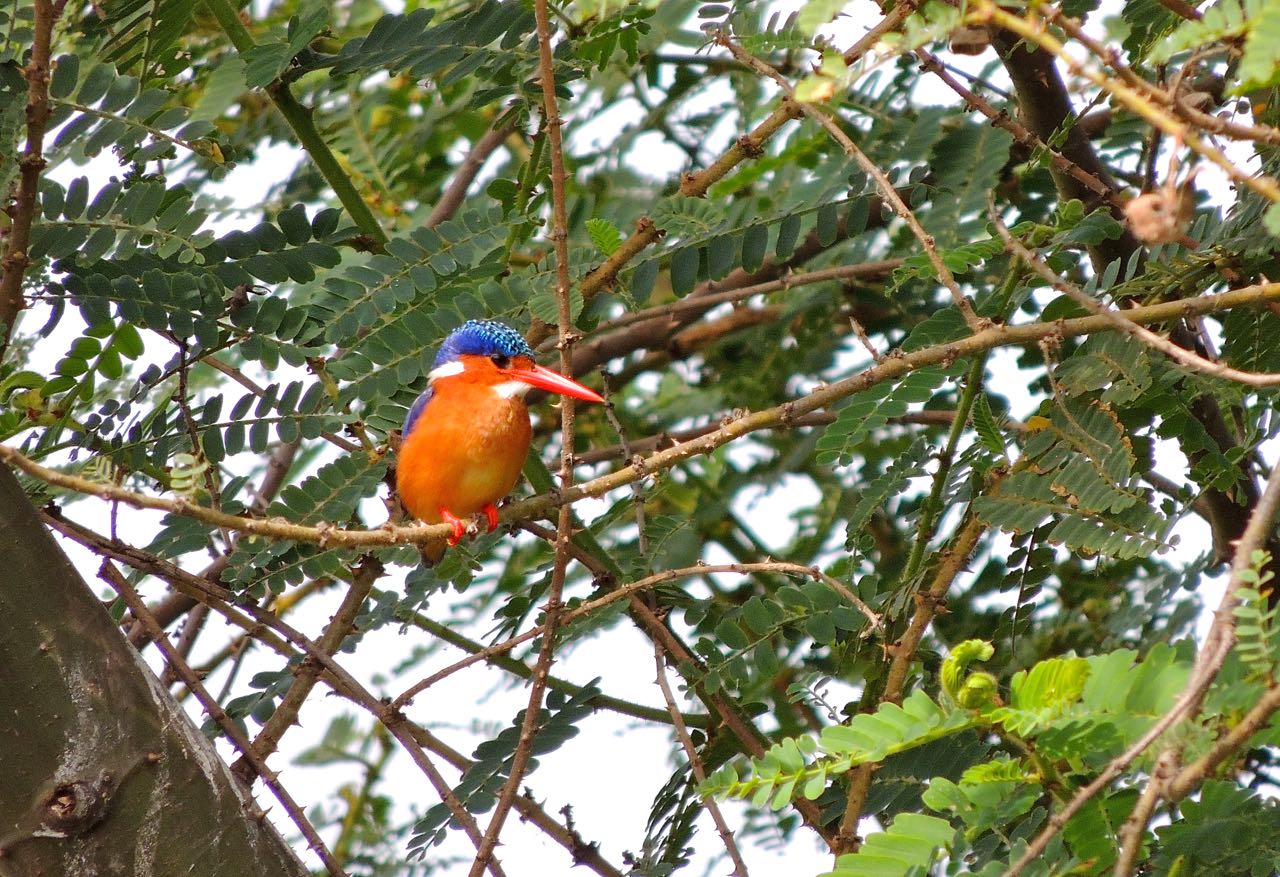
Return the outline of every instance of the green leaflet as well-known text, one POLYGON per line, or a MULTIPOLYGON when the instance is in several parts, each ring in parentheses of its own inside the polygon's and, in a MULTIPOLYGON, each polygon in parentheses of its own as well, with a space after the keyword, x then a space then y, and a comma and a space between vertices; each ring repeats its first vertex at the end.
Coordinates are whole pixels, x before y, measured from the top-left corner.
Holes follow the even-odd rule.
POLYGON ((1206 6, 1200 19, 1182 21, 1168 36, 1153 46, 1147 57, 1153 63, 1164 63, 1180 52, 1218 43, 1228 38, 1241 36, 1250 30, 1251 16, 1245 5, 1256 8, 1250 11, 1255 15, 1260 11, 1256 7, 1268 5, 1266 1, 1245 3, 1240 0, 1225 0, 1206 6))
POLYGON ((1247 17, 1250 27, 1238 73, 1242 80, 1236 91, 1241 94, 1273 85, 1280 79, 1280 0, 1254 0, 1247 4, 1247 17))
POLYGON ((600 218, 591 218, 586 221, 587 232, 594 246, 606 257, 612 255, 620 246, 622 239, 621 233, 613 223, 606 219, 600 218))
POLYGON ((1133 472, 1137 463, 1128 438, 1111 409, 1100 402, 1067 396, 1051 407, 1048 417, 1035 417, 1028 425, 1033 431, 1023 451, 1029 468, 1012 473, 994 493, 977 498, 973 507, 986 523, 1017 533, 1028 533, 1052 518, 1055 522, 1046 538, 1089 554, 1136 557, 1161 548, 1166 521, 1147 501, 1145 491, 1135 486, 1133 472))
POLYGON ((1108 405, 1123 405, 1133 402, 1152 384, 1152 376, 1146 348, 1136 338, 1117 332, 1091 336, 1072 355, 1061 362, 1056 370, 1056 377, 1062 389, 1077 395, 1101 391, 1100 400, 1108 405))
MULTIPOLYGON (((519 739, 524 713, 521 712, 493 738, 481 742, 472 753, 473 762, 452 790, 458 799, 471 810, 480 810, 486 801, 491 807, 510 771, 512 757, 519 739)), ((536 726, 538 744, 534 753, 541 755, 552 753, 578 734, 578 726, 595 711, 591 701, 600 695, 596 680, 591 681, 570 697, 556 691, 550 691, 536 726)), ((422 857, 428 846, 440 843, 445 837, 452 814, 446 803, 437 802, 413 825, 413 834, 408 846, 410 857, 422 857)), ((536 769, 538 763, 535 758, 530 765, 530 772, 536 769)))
POLYGON ((965 242, 972 237, 971 229, 986 227, 986 194, 998 181, 1013 141, 1010 133, 987 124, 970 124, 950 132, 939 141, 934 150, 932 164, 937 180, 937 190, 933 197, 933 206, 923 221, 927 231, 933 234, 939 246, 944 248, 965 242))
POLYGON ((372 328, 374 332, 401 317, 404 311, 429 299, 446 281, 471 277, 496 275, 502 269, 501 250, 506 236, 500 209, 494 208, 485 212, 468 212, 433 229, 417 228, 404 237, 388 240, 385 254, 375 255, 346 269, 341 276, 331 275, 325 282, 326 296, 316 303, 326 313, 327 339, 334 343, 350 343, 363 331, 372 328))
POLYGON ((193 5, 185 0, 103 0, 103 16, 112 23, 110 34, 103 47, 103 60, 117 64, 123 70, 138 68, 145 78, 159 73, 158 66, 168 58, 175 44, 187 25, 194 10, 193 5))
POLYGON ((931 367, 910 373, 899 382, 884 381, 852 396, 840 411, 835 421, 827 427, 817 444, 816 457, 818 463, 846 465, 852 461, 857 447, 870 433, 886 424, 890 418, 905 415, 912 404, 927 402, 948 377, 948 370, 942 367, 931 367))
POLYGON ((487 0, 461 14, 433 26, 436 9, 419 8, 404 14, 387 14, 377 20, 366 36, 348 40, 332 63, 332 75, 341 76, 381 69, 403 70, 418 78, 426 78, 452 67, 452 78, 483 66, 492 75, 522 62, 532 67, 537 53, 522 47, 524 37, 533 31, 533 11, 522 3, 487 0))
POLYGON ((176 94, 162 88, 147 88, 138 77, 121 74, 109 63, 97 63, 82 74, 79 60, 69 55, 57 58, 54 74, 51 125, 61 125, 51 143, 55 149, 67 147, 87 156, 94 156, 106 149, 114 151, 125 161, 146 162, 176 154, 181 150, 193 152, 217 164, 223 163, 221 150, 210 137, 217 131, 208 120, 190 120, 191 113, 176 94))
POLYGON ((704 795, 750 798, 757 807, 769 801, 775 810, 785 805, 798 790, 813 790, 813 777, 846 773, 853 765, 880 761, 889 756, 974 727, 975 717, 967 711, 944 708, 917 689, 900 706, 891 703, 881 704, 874 713, 856 714, 845 724, 825 727, 817 741, 810 737, 787 738, 771 747, 762 758, 752 759, 748 778, 740 780, 733 765, 726 765, 707 779, 701 790, 704 795), (812 762, 807 760, 820 750, 826 755, 812 762))
POLYGON ((948 822, 928 815, 912 813, 899 813, 886 831, 869 834, 857 853, 839 856, 834 870, 821 877, 888 877, 918 873, 915 869, 927 869, 937 856, 948 849, 956 832, 948 822))
POLYGON ((857 503, 847 519, 846 547, 850 547, 863 533, 867 523, 875 513, 889 498, 898 494, 911 478, 922 474, 929 446, 923 439, 917 439, 905 452, 896 457, 884 473, 869 483, 860 485, 857 503))

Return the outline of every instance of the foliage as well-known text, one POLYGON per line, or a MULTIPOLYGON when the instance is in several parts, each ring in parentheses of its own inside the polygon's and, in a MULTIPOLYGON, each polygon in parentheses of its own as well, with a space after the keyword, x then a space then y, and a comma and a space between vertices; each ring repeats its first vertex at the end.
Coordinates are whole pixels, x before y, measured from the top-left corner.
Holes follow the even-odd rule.
POLYGON ((352 874, 418 875, 467 867, 481 835, 509 785, 523 820, 600 874, 727 870, 704 810, 718 797, 746 861, 786 854, 789 872, 848 874, 1003 873, 1048 831, 1031 873, 1108 874, 1128 843, 1142 873, 1269 873, 1275 869, 1274 716, 1252 714, 1276 684, 1275 527, 1264 520, 1220 620, 1237 644, 1186 715, 1062 822, 1054 817, 1175 705, 1194 675, 1201 583, 1228 570, 1274 469, 1277 392, 1267 377, 1238 381, 1218 368, 1280 373, 1276 315, 1280 5, 1272 0, 1169 2, 1001 6, 980 0, 901 7, 867 52, 850 50, 874 21, 848 3, 577 2, 549 4, 558 120, 546 113, 534 3, 515 0, 409 4, 123 0, 64 6, 51 35, 49 76, 34 75, 38 0, 0 10, 1 313, 11 313, 0 363, 0 454, 28 458, 24 482, 50 526, 101 559, 125 566, 235 724, 330 784, 305 810, 352 874), (568 295, 572 368, 610 404, 577 406, 572 444, 581 496, 559 490, 560 417, 533 396, 534 445, 510 527, 468 539, 425 566, 393 492, 402 427, 444 337, 467 318, 507 321, 552 365, 562 292, 568 295), (1123 830, 1163 750, 1200 771, 1131 835, 1123 830), (582 779, 607 795, 649 802, 648 816, 601 840, 582 779), (687 726, 677 735, 662 692, 626 689, 618 666, 652 667, 656 650, 687 726), (1145 236, 1132 205, 1181 187, 1172 235, 1145 236), (570 561, 560 576, 544 527, 572 497, 570 561), (1121 320, 1128 316, 1205 361, 1178 364, 1121 320), (546 641, 547 600, 562 578, 566 622, 546 641), (571 289, 560 290, 555 253, 563 231, 571 289), (797 88, 791 101, 742 52, 797 88), (817 835, 834 854, 796 865, 817 835), (1115 312, 1092 317, 1081 295, 1115 312), (201 600, 232 625, 208 623, 201 600))

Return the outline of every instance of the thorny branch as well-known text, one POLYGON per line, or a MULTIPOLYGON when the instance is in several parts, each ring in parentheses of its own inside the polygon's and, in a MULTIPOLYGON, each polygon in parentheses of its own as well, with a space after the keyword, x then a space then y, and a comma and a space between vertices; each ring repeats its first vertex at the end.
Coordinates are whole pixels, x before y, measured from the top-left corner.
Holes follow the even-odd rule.
MULTIPOLYGON (((699 784, 706 781, 706 771, 701 758, 685 724, 667 678, 665 654, 660 644, 655 644, 656 680, 661 690, 676 730, 676 734, 688 760, 692 773, 699 784)), ((734 863, 734 877, 748 877, 748 870, 735 841, 733 835, 718 805, 713 798, 703 798, 703 805, 712 819, 730 860, 734 863)))
POLYGON ((750 68, 774 81, 784 93, 787 102, 795 102, 805 116, 821 125, 866 174, 874 180, 882 196, 911 230, 971 331, 977 332, 984 328, 984 323, 973 310, 972 304, 960 288, 952 272, 939 255, 934 239, 922 226, 912 210, 905 203, 883 171, 865 155, 832 118, 808 103, 797 101, 794 88, 775 68, 752 55, 726 35, 722 34, 717 38, 735 57, 750 68))
MULTIPOLYGON (((999 347, 1029 345, 1049 337, 1074 337, 1118 329, 1107 317, 1096 315, 1063 320, 989 327, 971 336, 886 358, 852 376, 821 387, 804 396, 767 409, 743 414, 701 437, 649 455, 643 461, 562 490, 511 503, 503 509, 500 518, 504 523, 539 517, 552 508, 590 497, 597 497, 697 455, 705 454, 757 430, 791 426, 797 418, 824 408, 861 390, 919 369, 999 347)), ((144 509, 152 509, 190 517, 211 525, 269 537, 334 547, 356 547, 423 543, 449 535, 449 524, 388 525, 375 529, 349 529, 333 526, 307 526, 277 519, 236 516, 186 500, 152 496, 111 484, 104 484, 43 466, 9 445, 0 445, 0 460, 54 486, 144 509)), ((1280 300, 1280 283, 1264 283, 1226 292, 1139 307, 1126 311, 1125 316, 1133 323, 1147 325, 1280 300)))
MULTIPOLYGON (((433 738, 396 708, 370 692, 319 646, 273 613, 251 603, 237 603, 235 595, 221 586, 189 573, 170 562, 62 519, 45 518, 55 529, 106 557, 121 561, 143 572, 160 577, 178 590, 194 597, 288 659, 294 655, 293 647, 325 669, 321 679, 335 691, 369 713, 392 733, 433 786, 469 838, 478 847, 482 838, 474 817, 467 811, 428 755, 421 740, 433 738)), ((540 827, 603 877, 614 877, 619 873, 596 854, 584 855, 568 842, 573 838, 531 801, 520 801, 516 808, 540 827)), ((504 874, 495 858, 487 866, 494 877, 504 874)), ((152 616, 149 631, 162 633, 152 616)))
POLYGON ((1129 320, 1124 312, 1113 310, 1056 272, 1039 256, 1014 237, 996 209, 994 202, 988 195, 988 215, 1009 252, 1027 265, 1054 288, 1064 293, 1087 310, 1108 319, 1116 329, 1192 371, 1256 387, 1280 386, 1280 374, 1247 372, 1205 358, 1129 320))
POLYGON ((15 321, 27 304, 22 292, 22 283, 31 261, 28 255, 32 227, 37 209, 40 176, 47 163, 43 155, 43 143, 51 111, 48 95, 50 76, 52 32, 67 0, 34 0, 31 55, 23 72, 28 83, 28 95, 26 109, 26 144, 19 162, 19 185, 14 203, 6 208, 10 220, 0 265, 0 359, 7 349, 15 321))
MULTIPOLYGON (((629 598, 664 583, 689 577, 717 573, 753 574, 758 573, 776 573, 806 576, 829 583, 834 582, 844 591, 837 590, 865 614, 874 626, 881 628, 883 621, 841 583, 814 567, 779 561, 765 561, 756 563, 700 564, 688 567, 665 570, 614 588, 601 596, 583 603, 564 613, 558 621, 561 626, 567 625, 621 599, 629 598)), ((393 700, 393 706, 398 708, 406 705, 418 694, 447 677, 477 663, 507 652, 519 645, 547 633, 545 624, 485 648, 430 675, 411 686, 393 700)))
MULTIPOLYGON (((526 710, 508 776, 503 786, 482 843, 470 870, 470 877, 480 877, 497 844, 500 833, 528 766, 541 717, 542 704, 554 655, 557 625, 562 610, 561 599, 568 564, 572 522, 572 506, 565 504, 560 507, 554 554, 554 565, 544 613, 546 630, 535 667, 526 710)), ((562 120, 559 114, 551 41, 552 37, 547 0, 535 0, 534 4, 539 52, 539 76, 542 92, 546 134, 550 151, 552 194, 552 238, 556 262, 556 294, 561 372, 572 373, 572 345, 574 329, 571 312, 571 279, 569 259, 566 173, 562 134, 562 120)), ((575 406, 573 398, 566 396, 561 403, 562 447, 560 477, 561 491, 571 488, 574 476, 574 440, 575 406)))
MULTIPOLYGON (((987 527, 976 515, 970 513, 942 554, 939 566, 928 588, 915 596, 915 611, 905 633, 888 648, 891 661, 883 693, 880 699, 881 703, 901 703, 908 674, 924 635, 943 605, 947 592, 967 563, 987 527)), ((857 829, 876 768, 875 764, 868 763, 855 766, 849 773, 845 812, 841 819, 835 850, 838 855, 856 850, 860 844, 857 829)))
MULTIPOLYGON (((320 677, 323 668, 318 661, 307 657, 296 670, 294 679, 275 710, 252 742, 254 755, 264 761, 277 749, 284 734, 297 720, 298 713, 320 677)), ((354 571, 351 582, 341 604, 318 640, 317 646, 330 655, 336 654, 349 634, 353 632, 356 619, 373 584, 383 571, 380 562, 367 556, 354 571)), ((232 766, 232 771, 247 785, 251 785, 250 761, 245 755, 232 766)))
POLYGON ((1272 177, 1242 170, 1219 149, 1201 137, 1189 126, 1167 112, 1150 99, 1152 86, 1134 75, 1129 77, 1127 84, 1087 67, 1069 53, 1064 43, 1049 32, 1047 26, 1050 21, 1062 27, 1074 38, 1083 40, 1077 25, 1053 8, 1045 7, 1035 16, 1022 17, 1008 12, 988 0, 976 0, 969 17, 975 22, 995 24, 1044 49, 1062 61, 1069 71, 1088 80, 1158 130, 1182 143, 1223 170, 1232 180, 1251 189, 1274 203, 1280 203, 1280 185, 1272 177))

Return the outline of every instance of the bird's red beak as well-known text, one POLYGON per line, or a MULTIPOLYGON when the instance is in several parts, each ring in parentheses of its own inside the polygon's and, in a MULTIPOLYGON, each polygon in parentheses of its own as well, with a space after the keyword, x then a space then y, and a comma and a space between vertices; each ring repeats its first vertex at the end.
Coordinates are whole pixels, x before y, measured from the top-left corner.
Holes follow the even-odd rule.
POLYGON ((509 369, 506 373, 513 379, 543 390, 592 402, 603 403, 605 399, 593 390, 553 370, 535 364, 530 368, 517 367, 509 369))

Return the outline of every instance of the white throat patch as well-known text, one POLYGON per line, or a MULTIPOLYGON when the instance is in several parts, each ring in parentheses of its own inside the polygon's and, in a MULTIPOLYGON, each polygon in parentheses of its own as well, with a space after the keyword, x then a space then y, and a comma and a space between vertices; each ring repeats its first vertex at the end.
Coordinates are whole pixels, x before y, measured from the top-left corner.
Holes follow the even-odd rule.
POLYGON ((531 385, 518 381, 506 381, 492 386, 493 391, 499 396, 504 399, 517 398, 522 398, 526 393, 532 389, 531 385))

